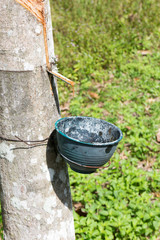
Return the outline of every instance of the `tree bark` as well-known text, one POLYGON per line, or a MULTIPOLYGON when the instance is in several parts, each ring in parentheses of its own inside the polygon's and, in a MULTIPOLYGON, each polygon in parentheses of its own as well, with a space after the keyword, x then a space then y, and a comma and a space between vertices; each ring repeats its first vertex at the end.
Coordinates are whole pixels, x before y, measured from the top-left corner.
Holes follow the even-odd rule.
MULTIPOLYGON (((75 239, 70 189, 67 167, 65 163, 60 156, 55 154, 52 133, 55 121, 60 117, 57 110, 55 102, 50 89, 50 84, 48 75, 46 71, 46 64, 43 34, 43 27, 34 16, 14 0, 0 0, 0 20, 1 24, 0 33, 0 93, 1 95, 0 116, 1 137, 6 138, 0 142, 0 176, 1 196, 2 212, 4 232, 4 239, 9 240, 71 240, 75 239), (33 146, 25 144, 23 141, 37 141, 45 139, 49 137, 48 142, 40 142, 33 146), (18 141, 9 141, 9 139, 14 139, 18 141)), ((50 62, 54 62, 54 53, 51 22, 49 4, 47 0, 46 5, 48 40, 50 62)))

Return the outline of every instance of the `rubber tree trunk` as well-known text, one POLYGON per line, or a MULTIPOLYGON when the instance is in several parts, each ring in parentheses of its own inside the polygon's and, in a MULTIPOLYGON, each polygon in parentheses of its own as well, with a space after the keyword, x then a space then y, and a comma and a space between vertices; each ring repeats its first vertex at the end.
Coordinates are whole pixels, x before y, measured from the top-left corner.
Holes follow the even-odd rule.
MULTIPOLYGON (((30 146, 21 141, 21 142, 2 140, 0 144, 0 176, 1 198, 4 232, 4 239, 9 240, 71 240, 75 239, 70 190, 67 166, 60 156, 55 154, 53 140, 51 133, 53 131, 55 122, 59 117, 54 99, 51 92, 49 78, 46 69, 46 64, 44 43, 43 36, 43 27, 31 13, 14 0, 0 0, 0 20, 1 24, 0 33, 0 92, 1 96, 0 119, 1 137, 8 139, 19 139, 27 141, 33 141, 42 140, 50 136, 49 141, 39 143, 40 146, 30 146)), ((48 35, 48 39, 50 62, 54 61, 54 53, 49 5, 47 0, 46 5, 48 35)))

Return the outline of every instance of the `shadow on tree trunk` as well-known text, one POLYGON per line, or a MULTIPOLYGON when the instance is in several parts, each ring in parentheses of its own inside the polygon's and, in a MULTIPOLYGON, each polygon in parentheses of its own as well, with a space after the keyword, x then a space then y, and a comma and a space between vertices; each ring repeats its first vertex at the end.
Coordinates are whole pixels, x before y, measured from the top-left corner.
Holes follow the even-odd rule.
POLYGON ((52 185, 52 186, 60 201, 67 207, 71 210, 72 210, 72 205, 70 199, 70 188, 68 185, 68 179, 67 181, 68 175, 68 170, 66 162, 64 161, 60 155, 57 150, 56 131, 57 130, 54 130, 49 137, 46 150, 46 159, 52 185))

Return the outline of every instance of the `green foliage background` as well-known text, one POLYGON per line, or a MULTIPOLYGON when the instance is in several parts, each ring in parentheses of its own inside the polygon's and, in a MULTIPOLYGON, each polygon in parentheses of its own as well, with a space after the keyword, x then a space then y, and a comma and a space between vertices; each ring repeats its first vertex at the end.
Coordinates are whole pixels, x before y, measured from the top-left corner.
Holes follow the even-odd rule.
MULTIPOLYGON (((53 0, 51 4, 53 24, 53 32, 59 72, 76 82, 76 93, 74 98, 71 88, 58 79, 60 103, 61 101, 62 116, 77 115, 91 116, 111 122, 121 128, 124 136, 116 152, 112 158, 110 167, 90 175, 78 174, 69 169, 71 187, 74 210, 75 231, 77 240, 141 240, 145 239, 156 240, 160 239, 160 162, 160 150, 159 145, 156 141, 156 135, 160 125, 160 20, 159 16, 160 0, 53 0)), ((0 215, 0 235, 2 235, 2 220, 0 215)))
POLYGON ((122 240, 138 240, 147 239, 156 240, 160 239, 160 175, 159 171, 160 159, 159 145, 156 141, 156 134, 160 126, 160 21, 159 17, 160 1, 156 0, 111 0, 67 0, 63 1, 55 0, 52 3, 53 31, 59 72, 76 82, 76 93, 74 98, 72 94, 72 89, 58 79, 60 102, 61 102, 62 116, 77 115, 91 116, 104 119, 120 127, 123 133, 124 137, 112 159, 109 169, 102 170, 90 175, 84 175, 76 173, 69 169, 74 212, 75 227, 77 240, 107 240, 111 239, 122 240))

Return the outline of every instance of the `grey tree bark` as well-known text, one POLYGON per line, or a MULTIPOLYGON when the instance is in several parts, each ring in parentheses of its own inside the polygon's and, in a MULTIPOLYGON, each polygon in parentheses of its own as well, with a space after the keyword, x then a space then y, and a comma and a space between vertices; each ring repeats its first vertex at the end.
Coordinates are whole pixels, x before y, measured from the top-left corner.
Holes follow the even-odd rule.
MULTIPOLYGON (((43 27, 34 16, 14 0, 0 0, 0 20, 1 24, 0 33, 0 92, 1 96, 0 117, 1 137, 8 139, 18 139, 14 136, 27 141, 42 140, 50 136, 48 142, 44 145, 45 142, 41 142, 40 146, 29 146, 22 142, 1 140, 0 147, 0 172, 1 202, 3 214, 4 236, 4 240, 71 240, 75 239, 70 189, 67 167, 65 163, 60 156, 55 154, 52 135, 50 135, 53 130, 55 121, 60 117, 57 110, 55 102, 50 89, 50 84, 48 75, 46 71, 46 64, 43 34, 43 27)), ((49 4, 46 0, 48 40, 50 62, 54 61, 54 53, 51 22, 49 4)))

